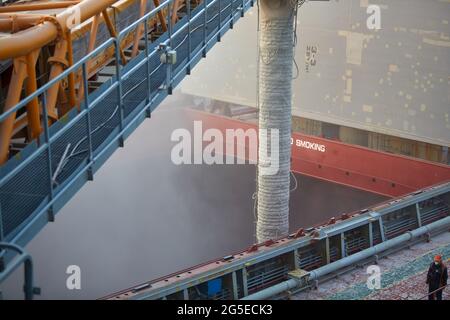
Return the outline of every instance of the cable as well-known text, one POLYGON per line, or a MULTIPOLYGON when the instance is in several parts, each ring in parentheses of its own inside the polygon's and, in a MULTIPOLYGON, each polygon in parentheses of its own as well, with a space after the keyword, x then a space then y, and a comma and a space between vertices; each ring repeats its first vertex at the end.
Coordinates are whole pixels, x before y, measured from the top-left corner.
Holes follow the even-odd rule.
MULTIPOLYGON (((62 156, 53 176, 52 179, 53 184, 59 185, 58 184, 57 178, 69 161, 71 158, 89 151, 86 149, 75 153, 75 152, 83 142, 87 140, 87 135, 80 140, 78 142, 74 147, 68 156, 67 155, 69 148, 70 150, 71 143, 69 143, 66 147, 65 151, 62 156)), ((91 132, 91 136, 97 132, 105 126, 115 115, 119 109, 119 105, 117 105, 111 116, 98 126, 91 132)))
POLYGON ((290 193, 292 193, 296 191, 298 187, 298 182, 297 178, 293 172, 294 171, 290 171, 290 173, 294 181, 294 186, 290 191, 290 193))
POLYGON ((294 14, 294 19, 295 23, 294 28, 294 36, 293 34, 294 40, 294 54, 293 61, 295 66, 296 72, 295 77, 294 75, 293 80, 298 79, 300 72, 299 67, 295 58, 295 49, 297 45, 298 41, 297 32, 297 24, 299 8, 307 1, 305 0, 295 0, 297 1, 297 5, 295 5, 294 14))
POLYGON ((298 79, 298 78, 300 74, 299 68, 295 58, 295 55, 293 59, 293 60, 296 71, 296 73, 294 77, 291 79, 295 80, 298 79))
MULTIPOLYGON (((210 23, 229 7, 231 7, 231 4, 228 5, 221 9, 220 13, 215 14, 215 15, 206 22, 206 26, 207 25, 210 23)), ((189 35, 186 35, 183 39, 174 49, 175 50, 176 50, 187 40, 189 35)), ((203 22, 196 27, 190 31, 191 34, 205 25, 203 22)))
POLYGON ((71 145, 71 143, 68 143, 64 152, 60 160, 54 173, 52 177, 52 182, 55 183, 55 181, 59 173, 62 169, 63 165, 63 163, 66 157, 71 145))
POLYGON ((443 286, 423 296, 418 299, 418 300, 422 300, 430 296, 430 295, 434 295, 435 294, 439 291, 443 290, 448 286, 447 284, 443 286))

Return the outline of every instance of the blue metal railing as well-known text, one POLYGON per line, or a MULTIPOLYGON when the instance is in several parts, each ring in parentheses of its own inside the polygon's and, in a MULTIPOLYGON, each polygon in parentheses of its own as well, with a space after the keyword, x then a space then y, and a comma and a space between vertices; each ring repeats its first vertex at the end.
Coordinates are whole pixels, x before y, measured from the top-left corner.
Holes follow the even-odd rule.
POLYGON ((13 252, 17 255, 14 261, 6 266, 3 266, 3 261, 0 265, 0 283, 6 279, 9 276, 18 268, 23 264, 24 266, 24 287, 23 285, 24 296, 26 300, 32 300, 35 294, 40 294, 40 288, 34 287, 33 278, 33 264, 32 257, 22 248, 16 245, 8 243, 0 242, 0 250, 8 250, 13 252))

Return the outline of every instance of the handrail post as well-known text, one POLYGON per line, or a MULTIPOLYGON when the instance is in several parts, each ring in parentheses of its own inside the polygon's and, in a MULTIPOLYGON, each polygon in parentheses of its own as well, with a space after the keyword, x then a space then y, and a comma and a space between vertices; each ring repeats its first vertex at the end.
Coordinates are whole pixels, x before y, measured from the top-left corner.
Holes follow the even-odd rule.
MULTIPOLYGON (((91 125, 90 111, 88 85, 87 72, 87 68, 86 63, 82 63, 82 74, 84 90, 84 101, 86 113, 87 140, 88 144, 88 163, 91 163, 93 158, 92 142, 91 125)), ((93 179, 93 170, 91 165, 90 167, 87 172, 88 172, 88 180, 92 181, 93 179)))
POLYGON ((230 7, 230 29, 233 29, 234 23, 234 14, 233 10, 234 6, 234 2, 235 1, 231 0, 230 7))
POLYGON ((33 291, 35 290, 33 286, 33 263, 31 257, 27 257, 25 260, 24 265, 24 288, 25 300, 32 300, 35 292, 33 291))
POLYGON ((191 30, 191 5, 190 0, 186 0, 187 9, 188 25, 188 50, 187 63, 186 74, 189 75, 191 74, 191 30))
POLYGON ((146 112, 146 117, 151 119, 151 74, 150 61, 149 54, 150 56, 149 49, 149 44, 148 33, 149 35, 148 28, 148 19, 146 19, 145 22, 144 30, 145 36, 145 51, 146 67, 147 73, 146 71, 147 87, 147 96, 146 105, 148 105, 148 108, 146 112))
POLYGON ((145 50, 146 68, 147 72, 146 73, 147 85, 146 104, 148 104, 150 100, 151 87, 150 76, 150 67, 149 56, 149 52, 148 45, 149 47, 148 34, 148 22, 146 18, 144 26, 145 39, 144 37, 145 46, 145 50))
MULTIPOLYGON (((172 28, 171 9, 175 6, 171 6, 173 1, 169 1, 168 6, 168 34, 169 46, 171 50, 173 46, 172 35, 172 28)), ((167 92, 170 96, 172 93, 172 64, 168 63, 170 64, 166 64, 166 80, 167 92)))
MULTIPOLYGON (((117 94, 119 114, 120 114, 120 123, 119 127, 121 132, 123 129, 123 123, 124 119, 123 108, 123 102, 122 85, 120 55, 120 36, 118 36, 118 37, 114 39, 115 49, 116 71, 116 80, 118 83, 117 94)), ((119 138, 119 146, 122 147, 124 146, 124 141, 123 136, 119 138)))
POLYGON ((0 242, 3 241, 4 235, 3 224, 3 220, 2 213, 1 202, 0 204, 0 242))
POLYGON ((383 220, 381 216, 380 216, 378 220, 380 232, 381 240, 383 242, 387 241, 386 240, 386 235, 385 233, 383 220))
POLYGON ((207 22, 208 24, 207 17, 207 0, 203 0, 203 8, 204 12, 203 17, 204 17, 203 36, 203 43, 202 48, 203 46, 202 55, 204 59, 206 56, 206 51, 207 27, 207 22))
POLYGON ((26 300, 32 300, 35 294, 40 294, 40 288, 34 287, 33 280, 33 264, 32 257, 22 248, 17 245, 10 243, 0 242, 0 249, 9 250, 16 252, 18 256, 14 262, 10 265, 5 266, 3 270, 0 270, 0 283, 7 277, 11 274, 24 262, 24 284, 23 288, 24 292, 24 296, 26 300))
POLYGON ((422 227, 421 210, 419 204, 420 203, 416 203, 415 205, 416 217, 417 223, 419 227, 422 227))
POLYGON ((221 0, 218 0, 218 19, 219 21, 218 26, 218 30, 217 41, 220 42, 221 40, 221 32, 222 22, 221 13, 222 11, 221 0))
MULTIPOLYGON (((45 141, 47 152, 47 165, 49 184, 49 202, 52 202, 54 195, 54 190, 53 183, 54 185, 52 167, 53 169, 52 160, 52 156, 50 139, 50 135, 48 121, 48 113, 46 105, 47 103, 47 94, 44 90, 43 95, 42 103, 43 115, 44 131, 45 141)), ((53 206, 51 206, 47 212, 48 216, 48 222, 54 222, 54 217, 53 206)))
POLYGON ((167 8, 168 22, 168 34, 169 46, 172 47, 172 31, 171 14, 171 10, 173 9, 172 2, 174 1, 169 1, 168 6, 167 4, 168 10, 167 8))

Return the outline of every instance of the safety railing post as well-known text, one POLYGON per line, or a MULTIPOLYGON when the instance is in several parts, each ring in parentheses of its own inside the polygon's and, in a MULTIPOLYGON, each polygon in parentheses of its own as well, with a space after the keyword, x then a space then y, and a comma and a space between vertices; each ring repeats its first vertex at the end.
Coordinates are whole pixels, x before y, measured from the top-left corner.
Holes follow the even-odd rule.
POLYGON ((146 105, 148 105, 148 110, 147 108, 146 115, 147 117, 151 117, 151 108, 150 104, 151 98, 151 76, 150 78, 151 72, 150 65, 149 52, 149 48, 148 33, 149 35, 148 28, 148 20, 146 19, 144 23, 144 27, 145 39, 144 38, 145 44, 145 49, 146 69, 146 80, 147 78, 146 84, 147 88, 146 101, 146 105))
POLYGON ((248 295, 249 294, 248 289, 247 269, 246 267, 245 267, 244 266, 241 270, 242 277, 242 281, 243 295, 244 297, 248 295))
POLYGON ((244 13, 245 4, 245 0, 242 0, 241 16, 242 17, 244 17, 245 11, 244 13))
POLYGON ((41 294, 40 288, 34 287, 33 280, 33 264, 32 257, 21 247, 15 244, 3 242, 0 242, 0 253, 2 250, 6 251, 10 250, 16 253, 17 257, 10 262, 10 264, 3 266, 2 270, 0 270, 0 283, 6 279, 10 275, 18 268, 24 263, 24 283, 23 288, 25 300, 32 300, 34 296, 41 294))
POLYGON ((379 217, 378 221, 379 225, 381 240, 383 242, 387 241, 386 240, 385 230, 383 221, 382 217, 379 217))
MULTIPOLYGON (((326 264, 329 264, 331 262, 330 249, 330 239, 328 236, 325 240, 325 250, 326 264)), ((296 252, 298 251, 296 250, 295 250, 296 252)))
POLYGON ((219 19, 218 26, 218 30, 217 41, 220 42, 221 40, 221 34, 222 20, 221 15, 222 9, 222 5, 221 0, 218 0, 218 21, 219 19))
MULTIPOLYGON (((4 235, 3 224, 3 220, 2 213, 1 202, 0 204, 0 242, 3 241, 4 235)), ((1 272, 1 267, 0 270, 1 272)), ((1 249, 0 251, 1 253, 1 249)))
MULTIPOLYGON (((118 109, 120 117, 120 122, 119 124, 120 132, 122 132, 124 124, 123 125, 124 119, 123 101, 122 86, 121 68, 120 47, 120 37, 114 39, 115 51, 116 76, 117 86, 117 97, 118 109)), ((122 147, 124 146, 124 141, 123 136, 120 136, 118 142, 119 140, 119 146, 122 147)))
POLYGON ((172 34, 171 11, 174 7, 172 4, 173 1, 169 1, 167 6, 168 10, 167 8, 168 30, 168 37, 169 45, 172 49, 172 34))
POLYGON ((186 7, 187 12, 188 26, 187 25, 188 33, 188 41, 187 66, 186 72, 189 76, 191 73, 191 28, 191 5, 190 0, 186 0, 187 9, 186 7))
MULTIPOLYGON (((173 47, 172 30, 171 11, 174 6, 171 5, 173 1, 169 1, 168 6, 168 34, 169 46, 171 50, 173 47)), ((167 92, 170 96, 172 93, 172 64, 168 63, 166 65, 166 82, 167 92)))
POLYGON ((238 290, 237 276, 236 271, 233 271, 232 274, 232 291, 234 301, 239 299, 238 290))
POLYGON ((31 257, 30 257, 25 260, 24 265, 24 288, 25 300, 32 300, 34 296, 35 292, 35 290, 33 282, 33 263, 31 257))
POLYGON ((208 24, 207 15, 207 0, 203 0, 203 8, 204 12, 203 14, 204 20, 203 25, 204 23, 203 32, 203 43, 202 48, 203 46, 202 55, 204 59, 206 56, 206 52, 207 34, 207 22, 208 24))
MULTIPOLYGON (((42 105, 43 115, 44 133, 47 155, 47 165, 49 185, 49 202, 52 203, 54 196, 54 186, 52 167, 53 169, 52 160, 52 156, 50 139, 50 135, 48 121, 47 100, 47 95, 46 91, 43 92, 42 105)), ((48 217, 48 221, 53 222, 54 218, 53 206, 50 206, 47 213, 48 217)))
POLYGON ((372 247, 374 246, 374 241, 373 230, 373 226, 372 222, 369 222, 368 226, 369 230, 369 246, 372 247))
POLYGON ((230 29, 233 29, 234 23, 234 2, 235 1, 231 0, 230 9, 230 29))
POLYGON ((341 258, 343 258, 347 256, 346 243, 345 239, 345 235, 346 234, 342 233, 340 235, 340 240, 341 254, 341 258))
MULTIPOLYGON (((88 163, 92 163, 93 157, 92 142, 91 123, 89 102, 88 81, 87 68, 86 63, 82 63, 82 77, 84 89, 84 101, 86 113, 87 140, 88 144, 88 163)), ((90 166, 87 172, 88 174, 88 180, 93 180, 93 170, 91 166, 90 166)))
POLYGON ((421 212, 420 207, 418 201, 415 205, 416 217, 417 223, 420 228, 422 225, 421 212))

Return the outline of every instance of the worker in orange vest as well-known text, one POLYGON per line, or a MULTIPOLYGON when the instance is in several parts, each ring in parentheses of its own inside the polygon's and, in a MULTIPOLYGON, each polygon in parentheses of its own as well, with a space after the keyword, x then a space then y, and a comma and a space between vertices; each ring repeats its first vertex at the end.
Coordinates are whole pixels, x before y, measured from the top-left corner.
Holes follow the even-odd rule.
POLYGON ((448 275, 447 268, 443 262, 441 254, 434 257, 434 262, 430 266, 427 274, 427 278, 426 282, 429 286, 429 300, 442 300, 442 294, 444 289, 447 284, 448 275))

